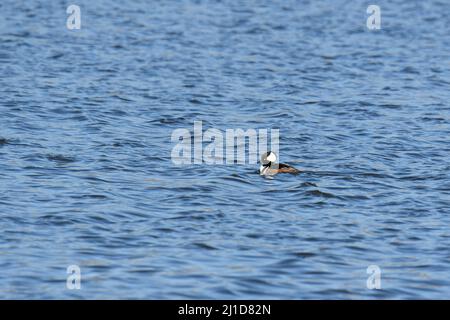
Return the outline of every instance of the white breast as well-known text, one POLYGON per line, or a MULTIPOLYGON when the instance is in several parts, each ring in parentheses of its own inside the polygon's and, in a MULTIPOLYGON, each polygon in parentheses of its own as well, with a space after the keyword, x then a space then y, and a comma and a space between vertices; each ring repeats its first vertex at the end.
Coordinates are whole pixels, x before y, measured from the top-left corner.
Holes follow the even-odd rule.
POLYGON ((260 171, 260 175, 275 175, 276 173, 276 171, 272 170, 269 165, 265 167, 261 165, 259 171, 260 171))
POLYGON ((265 175, 267 171, 268 167, 265 167, 261 165, 259 169, 260 175, 265 175))

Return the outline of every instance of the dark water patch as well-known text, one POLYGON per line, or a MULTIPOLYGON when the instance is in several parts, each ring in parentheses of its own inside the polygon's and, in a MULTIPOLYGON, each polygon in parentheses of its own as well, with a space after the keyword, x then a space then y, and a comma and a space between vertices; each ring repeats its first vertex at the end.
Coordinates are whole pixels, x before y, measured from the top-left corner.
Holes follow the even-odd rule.
POLYGON ((152 123, 171 124, 185 124, 189 122, 187 118, 183 117, 164 117, 166 118, 162 118, 155 120, 149 121, 152 123))
POLYGON ((39 222, 40 223, 48 225, 59 226, 65 226, 75 224, 80 222, 81 221, 73 217, 71 217, 70 213, 65 213, 64 215, 52 214, 48 214, 40 217, 39 222))
POLYGON ((419 70, 418 70, 415 68, 411 66, 407 66, 400 70, 400 73, 402 73, 418 75, 420 74, 419 70))
POLYGON ((1 138, 0 136, 0 147, 5 145, 9 143, 9 140, 8 140, 4 138, 1 138))
POLYGON ((284 189, 287 191, 285 192, 293 193, 297 193, 304 190, 309 188, 310 187, 317 188, 318 186, 317 184, 310 182, 303 182, 299 184, 298 184, 288 188, 289 189, 284 189))
POLYGON ((50 59, 59 59, 63 57, 64 55, 64 53, 60 52, 56 52, 58 53, 54 53, 49 56, 50 59))
POLYGON ((192 104, 199 105, 203 104, 203 102, 197 99, 191 99, 188 101, 192 104))
POLYGON ((160 232, 163 233, 170 233, 175 232, 177 231, 171 228, 164 227, 162 228, 155 228, 155 230, 160 232))
POLYGON ((161 272, 162 271, 158 269, 148 268, 139 268, 135 269, 131 269, 130 271, 127 272, 134 273, 144 276, 153 275, 159 272, 161 272))
POLYGON ((204 243, 193 243, 189 246, 192 246, 196 248, 207 250, 218 250, 217 248, 208 244, 204 243))
POLYGON ((317 254, 310 252, 296 252, 291 254, 294 256, 297 257, 304 259, 307 258, 309 258, 317 256, 317 254))
POLYGON ((75 162, 76 160, 74 157, 66 155, 58 154, 48 154, 44 156, 46 157, 45 158, 51 161, 57 162, 58 163, 67 164, 75 162))
MULTIPOLYGON (((129 146, 135 148, 146 148, 148 147, 144 142, 136 140, 118 139, 116 139, 112 144, 113 147, 125 147, 129 146)), ((153 161, 162 161, 163 159, 159 157, 148 157, 148 160, 153 161)))
POLYGON ((49 111, 56 114, 62 114, 60 115, 67 114, 80 114, 82 110, 70 108, 63 106, 65 107, 59 107, 50 109, 49 111))
POLYGON ((339 197, 331 193, 324 192, 317 189, 313 190, 309 190, 304 192, 306 195, 310 195, 316 197, 333 198, 339 198, 339 197))
POLYGON ((103 200, 108 199, 108 196, 103 195, 99 194, 85 194, 81 195, 72 195, 71 198, 76 199, 94 199, 103 200))
POLYGON ((90 181, 95 182, 110 183, 111 181, 106 180, 96 176, 90 175, 88 176, 83 177, 83 179, 90 181))
MULTIPOLYGON (((129 97, 125 97, 122 95, 115 94, 111 95, 111 97, 121 101, 129 102, 133 102, 134 100, 129 97)), ((121 110, 116 110, 115 113, 120 113, 120 111, 124 112, 121 110)), ((123 114, 119 114, 117 115, 121 115, 123 114)), ((125 112, 124 114, 126 114, 125 112)))
MULTIPOLYGON (((253 185, 253 183, 243 177, 238 174, 232 174, 228 176, 224 176, 220 178, 223 180, 227 181, 237 182, 249 185, 253 185)), ((256 172, 259 173, 259 171, 256 172)))

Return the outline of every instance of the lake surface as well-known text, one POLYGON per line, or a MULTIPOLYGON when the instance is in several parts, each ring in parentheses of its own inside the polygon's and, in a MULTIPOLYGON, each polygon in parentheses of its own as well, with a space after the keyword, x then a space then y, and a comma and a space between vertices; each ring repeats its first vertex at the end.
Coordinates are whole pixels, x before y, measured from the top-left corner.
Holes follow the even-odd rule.
POLYGON ((81 30, 67 30, 67 1, 1 1, 0 12, 0 299, 127 299, 389 299, 450 298, 450 3, 446 1, 376 1, 381 8, 381 30, 367 30, 367 1, 165 1, 73 0, 81 9, 81 30), (280 175, 268 180, 257 173, 259 164, 235 165, 173 165, 171 132, 182 127, 192 131, 194 121, 203 121, 203 128, 280 129, 280 159, 304 171, 299 175, 280 175), (81 290, 66 289, 67 266, 78 265, 81 269, 81 290), (367 289, 368 266, 377 265, 381 271, 381 290, 367 289))

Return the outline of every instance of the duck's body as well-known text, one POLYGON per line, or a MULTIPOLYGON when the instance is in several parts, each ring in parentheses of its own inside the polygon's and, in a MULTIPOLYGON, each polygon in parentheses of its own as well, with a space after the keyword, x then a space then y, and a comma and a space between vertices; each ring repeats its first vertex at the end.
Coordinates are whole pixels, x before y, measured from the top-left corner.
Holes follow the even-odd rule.
POLYGON ((281 163, 276 163, 277 158, 274 152, 268 151, 261 156, 261 165, 259 171, 261 176, 262 175, 268 176, 273 175, 275 175, 279 173, 284 173, 297 174, 301 172, 297 169, 289 165, 281 163))
POLYGON ((301 172, 297 169, 289 165, 281 163, 282 164, 274 164, 270 166, 265 166, 261 165, 259 171, 260 171, 260 175, 274 175, 280 173, 284 173, 297 174, 301 172))

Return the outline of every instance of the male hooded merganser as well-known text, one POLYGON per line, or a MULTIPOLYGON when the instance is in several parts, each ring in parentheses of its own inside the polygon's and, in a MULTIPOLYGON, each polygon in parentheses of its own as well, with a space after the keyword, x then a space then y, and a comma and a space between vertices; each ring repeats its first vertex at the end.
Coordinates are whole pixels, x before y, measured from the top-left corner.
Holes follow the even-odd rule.
POLYGON ((271 151, 268 151, 261 156, 261 165, 259 171, 261 176, 262 175, 274 175, 280 173, 286 173, 297 174, 301 172, 297 169, 289 165, 280 163, 276 163, 277 157, 275 153, 271 151))

